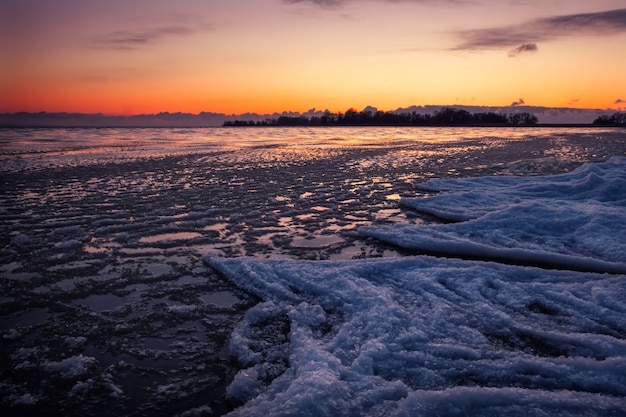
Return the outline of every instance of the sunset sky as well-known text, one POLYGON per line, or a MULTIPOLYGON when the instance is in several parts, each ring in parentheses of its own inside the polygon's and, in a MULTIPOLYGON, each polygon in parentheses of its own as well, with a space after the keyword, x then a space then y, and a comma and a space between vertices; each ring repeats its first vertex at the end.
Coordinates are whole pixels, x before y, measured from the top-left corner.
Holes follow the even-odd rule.
POLYGON ((371 105, 387 111, 413 105, 466 105, 507 106, 516 101, 535 106, 615 109, 626 109, 626 0, 168 0, 0 0, 0 112, 30 111, 102 113, 114 115, 168 112, 270 113, 286 110, 303 112, 313 108, 339 111, 371 105))

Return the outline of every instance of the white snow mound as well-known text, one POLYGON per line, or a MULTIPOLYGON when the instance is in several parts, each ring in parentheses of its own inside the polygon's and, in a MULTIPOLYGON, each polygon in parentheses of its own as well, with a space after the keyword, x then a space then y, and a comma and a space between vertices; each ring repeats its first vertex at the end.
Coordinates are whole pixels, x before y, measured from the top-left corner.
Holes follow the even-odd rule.
POLYGON ((246 402, 232 416, 274 416, 473 415, 610 415, 626 408, 626 282, 623 276, 509 266, 490 263, 420 257, 338 262, 205 258, 235 284, 261 297, 264 301, 249 311, 233 336, 234 352, 246 368, 239 372, 228 393, 246 402), (285 353, 269 341, 268 322, 287 320, 288 349, 285 353), (280 368, 282 354, 285 369, 270 381, 265 377, 280 368))
POLYGON ((554 266, 560 268, 626 274, 626 157, 613 157, 605 163, 588 163, 570 173, 543 177, 491 177, 434 181, 425 183, 422 188, 448 190, 432 197, 404 199, 401 203, 416 210, 433 214, 441 218, 460 223, 423 225, 400 225, 389 227, 364 227, 358 230, 362 234, 410 249, 456 256, 468 256, 554 266))

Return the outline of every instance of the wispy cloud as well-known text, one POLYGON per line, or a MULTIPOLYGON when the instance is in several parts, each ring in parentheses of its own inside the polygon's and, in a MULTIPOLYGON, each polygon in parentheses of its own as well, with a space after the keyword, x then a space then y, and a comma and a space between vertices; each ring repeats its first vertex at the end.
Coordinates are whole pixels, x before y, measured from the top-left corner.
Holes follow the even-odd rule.
POLYGON ((626 9, 618 9, 602 12, 556 16, 531 20, 516 25, 479 29, 459 31, 455 33, 462 41, 452 49, 457 50, 478 50, 508 48, 520 45, 517 49, 522 48, 521 52, 526 52, 531 49, 523 49, 524 45, 534 45, 536 50, 537 43, 567 37, 573 37, 583 35, 608 35, 626 32, 626 9))
POLYGON ((509 52, 509 57, 514 57, 520 54, 530 52, 535 52, 539 49, 535 43, 525 43, 513 49, 509 52))
POLYGON ((328 8, 336 8, 342 6, 351 1, 352 0, 282 0, 286 3, 291 4, 306 3, 310 3, 313 5, 328 8))
POLYGON ((615 100, 614 104, 621 104, 626 103, 626 100, 624 100, 620 98, 616 99, 618 100, 615 100))
POLYGON ((351 3, 355 3, 367 1, 373 1, 389 3, 405 3, 428 4, 438 5, 445 4, 453 4, 457 5, 471 2, 474 0, 282 0, 286 3, 291 4, 307 3, 318 7, 334 9, 339 8, 351 3))
POLYGON ((203 25, 198 28, 197 27, 177 26, 165 26, 149 29, 142 29, 115 31, 100 37, 93 39, 92 46, 100 49, 123 50, 134 50, 146 45, 152 44, 165 39, 175 37, 189 36, 202 30, 207 30, 211 27, 208 25, 203 25))
POLYGON ((520 106, 525 104, 525 102, 523 98, 519 98, 519 100, 517 101, 512 102, 510 105, 511 107, 515 107, 520 106))

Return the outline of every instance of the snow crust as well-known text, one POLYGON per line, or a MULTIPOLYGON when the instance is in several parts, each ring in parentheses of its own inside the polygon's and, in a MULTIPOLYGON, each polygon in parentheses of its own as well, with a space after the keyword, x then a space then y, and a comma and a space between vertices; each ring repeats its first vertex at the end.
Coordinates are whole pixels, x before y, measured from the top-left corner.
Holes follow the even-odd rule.
POLYGON ((233 412, 233 416, 297 415, 336 416, 395 415, 399 416, 462 415, 617 415, 626 408, 626 282, 624 276, 538 269, 479 262, 422 257, 336 262, 206 258, 207 262, 217 268, 235 284, 261 297, 265 301, 250 310, 232 336, 231 347, 243 366, 228 391, 231 396, 248 402, 233 412), (288 345, 264 343, 261 328, 274 321, 287 321, 288 345))
POLYGON ((626 274, 626 158, 616 156, 603 163, 587 163, 570 173, 540 177, 489 177, 432 181, 419 186, 423 189, 444 191, 440 194, 425 198, 405 198, 400 202, 407 207, 458 223, 422 225, 398 225, 387 227, 364 227, 359 230, 363 235, 377 238, 407 248, 458 256, 484 257, 525 263, 542 264, 564 268, 626 274))

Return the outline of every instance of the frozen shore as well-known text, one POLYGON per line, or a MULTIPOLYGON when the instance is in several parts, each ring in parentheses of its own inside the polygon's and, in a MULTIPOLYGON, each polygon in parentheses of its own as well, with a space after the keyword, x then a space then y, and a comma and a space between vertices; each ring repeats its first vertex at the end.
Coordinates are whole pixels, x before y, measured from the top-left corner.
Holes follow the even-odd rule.
MULTIPOLYGON (((438 230, 445 239, 464 239, 462 245, 494 243, 483 223, 474 228, 484 235, 467 237, 462 225, 496 215, 463 199, 450 204, 433 191, 448 189, 458 198, 466 187, 504 203, 512 186, 520 188, 518 198, 554 176, 579 172, 588 161, 601 168, 612 155, 626 155, 626 140, 622 130, 405 129, 349 129, 196 129, 75 129, 0 130, 0 242, 1 406, 10 414, 49 412, 64 415, 184 415, 259 414, 280 397, 285 400, 275 412, 357 410, 374 416, 377 412, 461 414, 465 410, 505 410, 517 414, 547 406, 553 415, 581 415, 592 404, 591 415, 613 415, 624 402, 624 275, 558 271, 408 255, 418 248, 393 239, 416 242, 438 230), (464 209, 462 223, 442 224, 418 204, 464 209), (330 404, 319 399, 330 390, 337 393, 330 404), (455 410, 440 408, 443 403, 457 404, 455 410), (513 175, 528 178, 511 185, 513 175)), ((567 189, 561 201, 576 214, 590 210, 588 231, 605 235, 594 212, 601 209, 611 234, 589 253, 579 252, 589 244, 558 246, 553 231, 544 229, 545 250, 616 264, 625 261, 612 245, 623 244, 623 209, 609 210, 607 203, 587 196, 573 203, 567 189)), ((553 208, 545 201, 530 196, 523 205, 553 208)), ((578 181, 596 190, 596 177, 578 181)), ((599 242, 584 230, 574 235, 599 242)))

